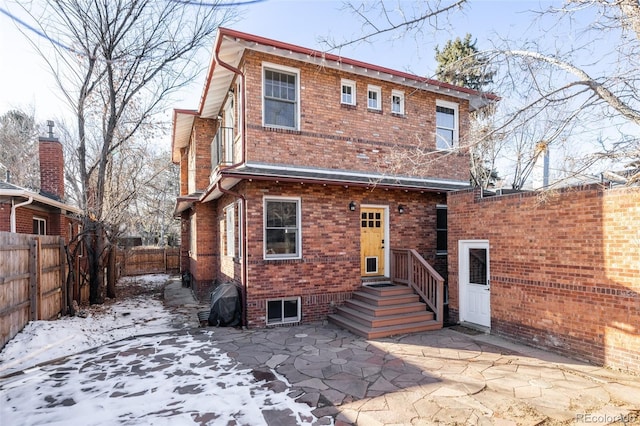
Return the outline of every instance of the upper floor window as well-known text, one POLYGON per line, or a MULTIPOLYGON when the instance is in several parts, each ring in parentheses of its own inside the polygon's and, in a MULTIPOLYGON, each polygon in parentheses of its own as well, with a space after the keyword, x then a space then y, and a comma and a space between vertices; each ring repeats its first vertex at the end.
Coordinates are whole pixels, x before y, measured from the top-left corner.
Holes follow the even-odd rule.
POLYGON ((33 217, 33 234, 40 235, 47 235, 46 228, 46 220, 42 218, 33 217))
POLYGON ((341 82, 341 103, 348 105, 356 105, 356 84, 354 81, 342 79, 341 82))
POLYGON ((404 115, 405 111, 405 105, 404 92, 393 90, 392 93, 392 100, 391 109, 394 114, 404 115))
POLYGON ((381 110, 381 88, 377 86, 373 86, 369 85, 368 88, 368 109, 381 110))
POLYGON ((265 258, 301 258, 300 198, 267 198, 264 203, 265 239, 264 237, 265 258))
POLYGON ((458 104, 450 102, 442 101, 437 100, 436 103, 436 148, 442 150, 447 150, 452 149, 458 145, 458 104))
POLYGON ((265 126, 269 126, 294 129, 298 129, 299 91, 299 74, 297 70, 289 68, 277 67, 269 65, 264 67, 263 91, 264 95, 263 106, 263 118, 265 126))

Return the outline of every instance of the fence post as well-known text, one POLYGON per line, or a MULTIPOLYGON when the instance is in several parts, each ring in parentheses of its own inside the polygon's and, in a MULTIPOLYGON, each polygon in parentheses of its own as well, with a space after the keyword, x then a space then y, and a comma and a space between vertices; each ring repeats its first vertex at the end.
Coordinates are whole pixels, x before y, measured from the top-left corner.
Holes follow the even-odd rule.
POLYGON ((38 255, 38 240, 37 238, 29 240, 29 276, 30 284, 29 288, 30 314, 30 320, 33 321, 37 320, 39 311, 38 306, 38 255))
POLYGON ((60 236, 59 243, 59 253, 60 275, 59 281, 62 289, 61 296, 61 311, 62 315, 67 315, 68 307, 68 290, 66 276, 66 257, 65 244, 64 239, 60 236))

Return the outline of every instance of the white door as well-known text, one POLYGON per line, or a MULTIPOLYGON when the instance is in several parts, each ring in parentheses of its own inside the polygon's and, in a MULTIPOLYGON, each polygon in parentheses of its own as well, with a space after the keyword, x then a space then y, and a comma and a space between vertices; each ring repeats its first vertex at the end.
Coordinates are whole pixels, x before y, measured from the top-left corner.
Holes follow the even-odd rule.
POLYGON ((490 291, 489 248, 489 242, 485 240, 472 240, 470 241, 459 241, 459 275, 460 321, 471 323, 486 327, 491 327, 490 291))

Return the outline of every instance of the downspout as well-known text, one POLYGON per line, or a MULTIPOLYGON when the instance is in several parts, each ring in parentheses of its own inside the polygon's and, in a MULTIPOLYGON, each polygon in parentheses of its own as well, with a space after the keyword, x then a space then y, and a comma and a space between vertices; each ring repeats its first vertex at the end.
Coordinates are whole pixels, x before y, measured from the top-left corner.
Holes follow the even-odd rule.
MULTIPOLYGON (((246 214, 247 216, 246 198, 241 194, 223 188, 222 179, 216 184, 221 192, 237 198, 241 200, 242 212, 241 222, 242 224, 242 243, 241 278, 243 290, 243 326, 248 327, 247 312, 247 284, 248 268, 247 237, 246 214)), ((237 94, 242 97, 240 116, 242 121, 241 138, 241 156, 240 161, 228 166, 225 170, 239 167, 245 163, 246 153, 246 99, 244 95, 246 90, 245 83, 245 76, 241 70, 229 64, 222 61, 219 56, 219 51, 224 35, 221 35, 217 42, 214 52, 214 56, 217 64, 239 76, 241 83, 242 93, 237 94)))
POLYGON ((18 204, 14 204, 14 199, 12 199, 12 204, 10 216, 10 232, 15 233, 16 233, 16 209, 23 206, 31 204, 33 202, 33 198, 31 195, 28 200, 24 202, 18 204))
POLYGON ((248 256, 247 249, 247 236, 246 217, 247 213, 246 204, 246 198, 242 194, 223 188, 221 180, 218 184, 218 188, 221 192, 237 198, 241 200, 241 206, 242 214, 240 219, 242 224, 242 242, 241 240, 242 247, 241 270, 241 280, 243 288, 243 324, 246 328, 248 326, 247 315, 247 268, 248 263, 247 260, 248 256))

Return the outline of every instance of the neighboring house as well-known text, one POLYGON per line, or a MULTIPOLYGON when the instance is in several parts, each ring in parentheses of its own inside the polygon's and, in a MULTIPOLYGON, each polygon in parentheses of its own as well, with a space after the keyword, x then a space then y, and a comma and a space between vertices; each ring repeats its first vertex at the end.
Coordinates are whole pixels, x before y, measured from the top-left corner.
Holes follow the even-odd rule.
POLYGON ((469 186, 469 162, 467 152, 459 147, 469 129, 469 113, 497 99, 478 92, 413 75, 228 29, 220 29, 214 46, 213 57, 198 110, 174 110, 172 158, 180 167, 180 193, 174 213, 182 218, 182 271, 188 271, 198 297, 207 297, 216 284, 229 281, 239 284, 244 293, 245 325, 255 327, 323 320, 344 304, 339 316, 329 317, 361 334, 371 336, 442 326, 442 280, 437 273, 446 277, 446 193, 469 186), (394 295, 381 286, 388 281, 419 282, 432 310, 438 310, 434 320, 425 319, 425 305, 412 294, 394 295), (388 311, 388 322, 373 324, 376 308, 344 303, 353 297, 363 299, 374 305, 390 304, 399 311, 388 311), (407 310, 420 311, 408 315, 415 328, 393 324, 393 315, 407 310), (412 167, 417 147, 422 150, 421 167, 412 167))
POLYGON ((64 161, 62 144, 50 133, 48 137, 39 137, 39 151, 41 188, 39 192, 32 191, 7 182, 0 182, 0 231, 30 234, 51 235, 63 236, 68 243, 78 232, 78 216, 81 210, 64 202, 64 161))

